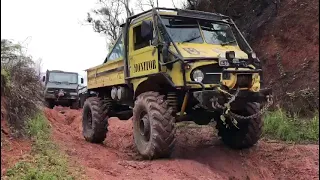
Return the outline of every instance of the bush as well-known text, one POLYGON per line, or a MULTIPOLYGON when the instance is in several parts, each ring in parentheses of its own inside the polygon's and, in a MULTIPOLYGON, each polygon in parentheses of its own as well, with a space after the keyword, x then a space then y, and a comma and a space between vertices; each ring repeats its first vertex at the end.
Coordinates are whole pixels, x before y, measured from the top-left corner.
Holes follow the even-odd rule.
POLYGON ((25 133, 26 121, 35 115, 38 111, 42 101, 42 86, 40 82, 36 72, 34 68, 34 63, 31 58, 23 53, 23 48, 19 45, 7 40, 1 40, 1 96, 5 101, 6 103, 1 105, 5 107, 7 117, 5 117, 14 135, 24 135, 25 133))
POLYGON ((318 142, 319 138, 319 116, 317 112, 312 118, 308 119, 301 119, 297 118, 297 114, 292 117, 288 117, 286 113, 280 109, 276 111, 266 113, 264 121, 264 136, 275 139, 294 142, 318 142))
POLYGON ((282 96, 280 104, 282 108, 286 110, 291 117, 295 117, 293 116, 298 115, 301 117, 310 117, 319 110, 319 93, 318 89, 312 88, 306 88, 304 89, 303 89, 291 92, 286 92, 286 94, 282 96))

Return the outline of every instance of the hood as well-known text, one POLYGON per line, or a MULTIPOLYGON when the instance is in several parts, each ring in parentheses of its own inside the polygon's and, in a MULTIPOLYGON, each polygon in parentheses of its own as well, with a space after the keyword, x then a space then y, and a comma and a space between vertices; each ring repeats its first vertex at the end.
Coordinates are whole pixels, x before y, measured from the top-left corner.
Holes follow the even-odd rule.
MULTIPOLYGON (((177 43, 177 46, 183 57, 188 58, 197 58, 206 57, 219 58, 225 58, 225 53, 228 51, 234 51, 235 53, 235 57, 239 59, 247 59, 248 55, 237 46, 225 46, 209 44, 204 44, 186 43, 177 43)), ((176 52, 173 46, 169 48, 174 52, 176 52)))
POLYGON ((58 83, 48 82, 46 86, 46 89, 50 88, 59 89, 77 89, 78 85, 79 84, 70 84, 58 83))

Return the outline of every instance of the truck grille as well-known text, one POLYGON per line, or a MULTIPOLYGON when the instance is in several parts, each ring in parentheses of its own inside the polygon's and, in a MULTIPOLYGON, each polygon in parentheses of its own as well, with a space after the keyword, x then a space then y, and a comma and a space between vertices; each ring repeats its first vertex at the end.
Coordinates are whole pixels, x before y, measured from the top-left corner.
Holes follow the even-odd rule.
POLYGON ((252 74, 237 74, 237 78, 236 87, 243 88, 250 88, 252 84, 252 74))
POLYGON ((206 73, 202 82, 202 83, 207 84, 218 84, 220 83, 221 75, 222 74, 214 74, 206 73))
MULTIPOLYGON (((64 92, 68 94, 71 93, 76 93, 77 92, 76 89, 62 89, 63 91, 64 92)), ((61 90, 58 88, 53 88, 51 89, 51 88, 47 90, 49 91, 54 91, 52 92, 57 93, 61 90)))

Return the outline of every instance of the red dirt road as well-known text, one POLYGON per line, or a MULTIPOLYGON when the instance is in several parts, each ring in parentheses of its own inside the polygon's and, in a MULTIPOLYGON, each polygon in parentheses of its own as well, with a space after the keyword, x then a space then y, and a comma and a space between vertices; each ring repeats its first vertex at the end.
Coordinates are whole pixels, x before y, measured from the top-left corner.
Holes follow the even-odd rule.
POLYGON ((147 180, 151 179, 158 180, 194 180, 199 179, 203 180, 238 179, 254 180, 291 179, 319 179, 319 145, 291 145, 261 141, 258 145, 250 149, 239 151, 232 150, 224 146, 217 138, 212 127, 208 126, 179 125, 177 132, 177 144, 171 158, 159 160, 147 161, 142 160, 136 152, 133 141, 131 120, 127 121, 123 121, 113 118, 109 118, 109 131, 106 139, 103 145, 87 143, 82 136, 81 111, 73 110, 66 108, 60 108, 56 107, 55 109, 45 109, 45 113, 52 126, 53 132, 52 137, 69 156, 71 160, 83 167, 88 178, 93 180, 97 179, 140 179, 147 180))
POLYGON ((27 156, 28 156, 31 151, 31 141, 27 139, 19 139, 10 137, 9 133, 9 129, 4 119, 1 119, 1 170, 1 176, 4 176, 8 169, 10 168, 19 161, 23 159, 27 156))

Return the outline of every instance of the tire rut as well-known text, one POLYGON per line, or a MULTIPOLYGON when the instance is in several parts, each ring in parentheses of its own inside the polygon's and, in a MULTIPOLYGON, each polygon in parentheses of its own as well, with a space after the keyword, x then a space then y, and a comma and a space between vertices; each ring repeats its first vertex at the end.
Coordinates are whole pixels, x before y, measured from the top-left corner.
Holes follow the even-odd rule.
POLYGON ((257 179, 317 179, 319 170, 318 166, 319 162, 319 145, 290 145, 278 142, 275 143, 262 140, 255 146, 249 149, 241 150, 232 150, 223 145, 216 135, 213 125, 207 126, 199 126, 192 123, 179 123, 177 126, 176 137, 177 142, 171 158, 148 161, 143 160, 136 152, 133 139, 132 120, 122 121, 115 118, 109 118, 109 130, 106 139, 103 144, 93 144, 86 142, 82 136, 81 114, 81 110, 64 109, 64 116, 56 109, 45 109, 45 113, 51 124, 53 130, 52 137, 69 156, 81 166, 85 168, 87 176, 91 179, 159 179, 177 180, 181 179, 185 180, 208 179, 248 179, 252 180, 257 179))

